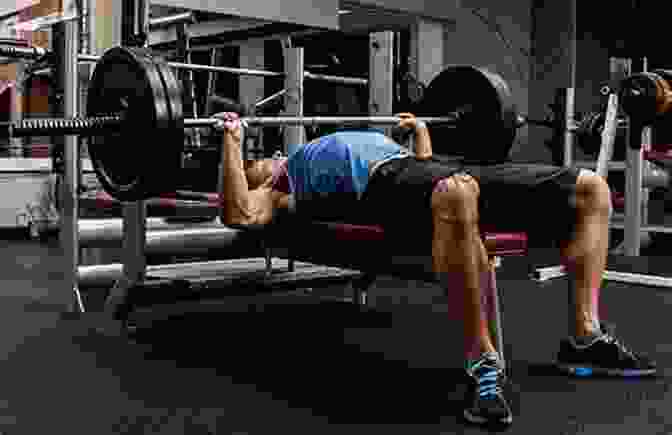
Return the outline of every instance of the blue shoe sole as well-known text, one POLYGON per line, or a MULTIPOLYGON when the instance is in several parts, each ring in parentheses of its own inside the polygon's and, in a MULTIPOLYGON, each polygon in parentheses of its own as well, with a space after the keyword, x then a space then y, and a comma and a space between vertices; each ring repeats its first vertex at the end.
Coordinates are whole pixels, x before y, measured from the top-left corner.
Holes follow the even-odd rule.
POLYGON ((586 366, 581 365, 565 364, 557 363, 556 365, 561 371, 573 376, 580 377, 602 376, 625 377, 637 377, 650 376, 656 374, 657 370, 655 369, 614 369, 585 365, 586 366))

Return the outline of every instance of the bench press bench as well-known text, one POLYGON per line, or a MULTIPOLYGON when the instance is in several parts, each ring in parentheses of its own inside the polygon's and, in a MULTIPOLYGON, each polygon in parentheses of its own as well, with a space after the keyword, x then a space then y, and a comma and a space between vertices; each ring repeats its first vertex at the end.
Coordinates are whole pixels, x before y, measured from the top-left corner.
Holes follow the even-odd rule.
MULTIPOLYGON (((289 260, 290 270, 294 260, 319 265, 357 270, 365 274, 352 285, 355 292, 353 300, 359 304, 366 304, 367 290, 379 275, 387 275, 404 279, 428 282, 437 282, 432 267, 431 253, 408 250, 386 238, 383 227, 329 222, 307 222, 300 219, 286 218, 263 229, 266 247, 284 249, 285 253, 277 256, 289 260)), ((499 352, 504 362, 500 304, 495 271, 499 258, 510 256, 525 256, 528 249, 526 233, 502 233, 489 228, 484 231, 485 246, 491 261, 491 294, 485 296, 488 308, 488 322, 499 352)), ((200 216, 216 216, 218 212, 218 199, 216 193, 185 193, 165 196, 148 202, 148 215, 163 216, 192 216, 196 210, 200 216)), ((96 212, 116 213, 121 210, 121 204, 103 191, 88 192, 80 198, 80 206, 96 212)))

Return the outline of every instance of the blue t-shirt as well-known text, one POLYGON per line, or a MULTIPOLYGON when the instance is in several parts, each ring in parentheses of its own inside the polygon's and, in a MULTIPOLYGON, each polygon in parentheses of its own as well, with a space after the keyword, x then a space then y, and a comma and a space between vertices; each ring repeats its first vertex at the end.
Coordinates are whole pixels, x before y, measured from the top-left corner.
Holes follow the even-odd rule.
POLYGON ((406 154, 406 150, 378 130, 348 130, 334 133, 320 138, 308 144, 301 146, 289 157, 287 166, 290 185, 296 200, 311 200, 314 196, 325 197, 333 193, 355 194, 358 200, 364 194, 369 180, 369 173, 371 163, 406 154))

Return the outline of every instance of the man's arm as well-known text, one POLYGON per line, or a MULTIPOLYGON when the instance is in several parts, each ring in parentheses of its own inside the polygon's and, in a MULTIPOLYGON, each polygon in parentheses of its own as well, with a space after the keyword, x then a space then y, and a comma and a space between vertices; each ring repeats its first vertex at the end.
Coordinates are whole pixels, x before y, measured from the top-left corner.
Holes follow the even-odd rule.
POLYGON ((423 122, 416 122, 415 131, 415 157, 420 160, 428 160, 432 157, 433 153, 431 139, 429 131, 425 123, 423 122))
POLYGON ((396 115, 400 117, 399 127, 415 131, 415 158, 421 160, 428 160, 432 157, 433 153, 430 134, 428 129, 425 123, 416 119, 415 115, 408 113, 403 113, 396 115))
POLYGON ((220 218, 225 225, 248 225, 257 224, 261 225, 270 223, 278 209, 289 207, 289 195, 273 190, 271 185, 272 179, 268 180, 258 188, 250 191, 241 155, 240 124, 236 121, 225 121, 223 140, 221 181, 220 186, 220 218))

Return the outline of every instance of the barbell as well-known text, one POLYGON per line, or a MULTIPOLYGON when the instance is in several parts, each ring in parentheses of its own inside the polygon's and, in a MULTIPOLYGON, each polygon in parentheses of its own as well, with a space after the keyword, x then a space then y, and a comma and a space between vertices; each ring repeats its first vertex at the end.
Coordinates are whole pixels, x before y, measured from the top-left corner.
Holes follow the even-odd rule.
MULTIPOLYGON (((84 135, 90 137, 88 148, 94 170, 103 188, 111 195, 120 201, 135 201, 174 191, 182 161, 184 128, 212 127, 219 121, 213 118, 187 119, 183 118, 181 86, 167 63, 152 54, 148 48, 116 47, 105 52, 97 62, 89 84, 86 118, 28 119, 14 123, 0 123, 0 136, 16 137, 38 135, 84 135)), ((445 69, 428 87, 427 97, 418 108, 417 115, 430 126, 436 153, 462 156, 467 160, 483 163, 506 160, 521 119, 516 113, 511 94, 505 82, 497 75, 472 66, 455 66, 445 69)), ((270 126, 291 125, 354 124, 395 125, 400 119, 392 116, 378 117, 245 117, 247 125, 270 126)))
MULTIPOLYGON (((174 191, 181 166, 184 149, 183 128, 205 128, 215 126, 220 121, 214 118, 184 119, 182 108, 182 89, 169 64, 154 55, 146 48, 116 47, 107 51, 99 58, 90 81, 87 99, 87 116, 79 118, 41 119, 28 119, 14 123, 0 123, 0 136, 18 137, 40 135, 85 135, 90 137, 88 148, 94 170, 103 188, 113 197, 122 201, 135 201, 174 191)), ((508 159, 518 127, 527 124, 555 127, 552 121, 528 119, 518 114, 506 81, 496 74, 474 66, 458 65, 446 68, 428 86, 423 99, 413 111, 429 125, 435 154, 461 156, 466 163, 483 164, 500 163, 508 159)), ((243 117, 248 125, 265 126, 304 125, 395 125, 400 118, 391 116, 323 117, 243 117)))

